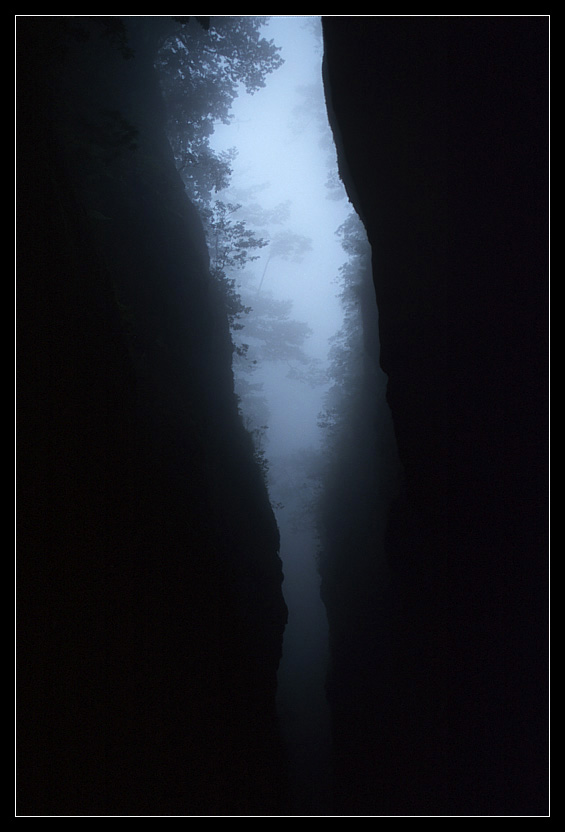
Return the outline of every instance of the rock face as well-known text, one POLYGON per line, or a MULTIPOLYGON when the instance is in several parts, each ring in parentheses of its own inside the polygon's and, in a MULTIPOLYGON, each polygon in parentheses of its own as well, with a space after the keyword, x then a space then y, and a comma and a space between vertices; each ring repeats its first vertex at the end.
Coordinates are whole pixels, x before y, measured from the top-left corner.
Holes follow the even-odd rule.
POLYGON ((18 558, 18 814, 180 814, 277 813, 285 782, 275 712, 276 675, 286 618, 277 528, 250 441, 238 418, 231 368, 231 347, 226 313, 210 279, 203 232, 194 208, 186 199, 164 136, 159 100, 148 64, 123 54, 120 28, 104 22, 75 31, 72 18, 21 18, 18 23, 18 558))
MULTIPOLYGON (((374 586, 374 600, 360 620, 358 601, 372 595, 355 561, 372 549, 380 559, 382 546, 376 536, 341 552, 352 576, 347 586, 327 587, 330 625, 335 646, 331 686, 336 752, 336 812, 348 814, 541 814, 547 813, 547 404, 548 400, 547 333, 548 258, 547 247, 547 20, 543 18, 331 18, 323 19, 326 96, 343 179, 365 225, 373 251, 373 275, 379 313, 381 366, 388 377, 388 398, 406 484, 389 517, 386 544, 387 588, 374 586)), ((368 514, 379 514, 376 494, 368 514)))

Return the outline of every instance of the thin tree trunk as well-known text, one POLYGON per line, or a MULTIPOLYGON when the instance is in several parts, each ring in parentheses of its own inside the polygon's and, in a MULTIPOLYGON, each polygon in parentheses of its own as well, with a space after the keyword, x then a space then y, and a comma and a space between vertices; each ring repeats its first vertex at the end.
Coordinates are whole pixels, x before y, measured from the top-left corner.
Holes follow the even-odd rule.
POLYGON ((272 252, 271 252, 268 257, 265 265, 259 285, 257 290, 257 294, 259 294, 261 290, 262 286, 267 270, 270 261, 272 256, 272 252))

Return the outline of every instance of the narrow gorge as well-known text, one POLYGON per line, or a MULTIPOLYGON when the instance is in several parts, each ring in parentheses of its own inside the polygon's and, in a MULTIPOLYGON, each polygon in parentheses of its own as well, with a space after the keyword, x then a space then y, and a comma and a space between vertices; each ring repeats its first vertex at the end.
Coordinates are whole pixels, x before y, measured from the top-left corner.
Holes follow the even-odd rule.
POLYGON ((367 816, 544 815, 548 813, 548 304, 548 19, 544 16, 367 16, 179 17, 16 16, 16 814, 20 816, 367 816))

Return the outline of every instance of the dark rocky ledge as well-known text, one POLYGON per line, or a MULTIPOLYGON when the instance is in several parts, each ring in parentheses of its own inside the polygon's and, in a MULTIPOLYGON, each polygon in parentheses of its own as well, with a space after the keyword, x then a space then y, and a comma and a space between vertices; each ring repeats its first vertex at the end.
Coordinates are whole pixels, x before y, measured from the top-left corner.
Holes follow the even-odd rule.
POLYGON ((18 21, 18 553, 18 814, 23 815, 164 815, 277 813, 284 793, 284 772, 275 711, 276 674, 286 619, 277 527, 249 437, 240 424, 234 395, 227 314, 211 283, 203 232, 195 210, 186 198, 163 131, 162 111, 150 65, 139 56, 125 58, 113 27, 76 19, 31 17, 18 21))
MULTIPOLYGON (((337 142, 343 179, 367 230, 373 251, 373 276, 379 311, 381 365, 388 378, 388 395, 406 487, 389 516, 386 549, 388 588, 374 587, 374 608, 360 621, 356 611, 357 599, 368 596, 367 586, 329 587, 340 602, 328 608, 335 649, 330 689, 335 723, 337 812, 349 814, 542 814, 547 812, 548 306, 547 74, 548 20, 542 17, 446 18, 324 17, 324 69, 328 108, 337 142)), ((343 551, 343 568, 354 568, 357 549, 343 551)), ((380 557, 380 541, 367 539, 362 547, 380 557)))

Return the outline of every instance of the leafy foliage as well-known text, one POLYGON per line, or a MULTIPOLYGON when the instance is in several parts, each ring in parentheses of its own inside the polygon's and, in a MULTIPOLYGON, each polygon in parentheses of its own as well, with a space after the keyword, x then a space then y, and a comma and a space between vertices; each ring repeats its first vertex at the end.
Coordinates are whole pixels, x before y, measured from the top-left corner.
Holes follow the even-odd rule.
POLYGON ((209 139, 213 132, 215 122, 229 123, 231 106, 241 87, 250 95, 265 86, 267 75, 282 65, 283 61, 273 41, 263 38, 260 31, 266 17, 211 17, 209 25, 206 29, 193 18, 176 18, 176 30, 166 39, 158 53, 156 64, 168 115, 168 133, 174 153, 187 185, 204 175, 217 191, 225 186, 225 177, 229 159, 214 156, 209 147, 209 139))
POLYGON ((291 319, 292 301, 276 299, 267 295, 255 295, 249 299, 251 313, 247 316, 240 336, 253 345, 247 352, 249 358, 256 361, 277 361, 307 363, 308 359, 303 350, 304 343, 311 333, 310 327, 305 323, 291 319))
POLYGON ((327 439, 330 445, 347 419, 349 409, 355 405, 356 395, 362 386, 364 368, 363 361, 364 350, 360 298, 360 282, 369 265, 370 259, 370 249, 364 228, 356 213, 352 212, 336 232, 341 242, 342 247, 349 256, 348 260, 341 266, 338 279, 341 285, 340 297, 343 310, 343 324, 339 331, 331 338, 329 374, 332 384, 325 398, 324 408, 319 416, 318 425, 327 430, 327 439))
MULTIPOLYGON (((206 231, 211 261, 211 273, 222 292, 232 332, 242 328, 239 319, 251 311, 250 307, 245 306, 237 289, 233 272, 242 269, 250 262, 258 258, 250 252, 258 250, 267 244, 264 240, 257 238, 242 220, 235 218, 239 205, 218 200, 215 201, 201 211, 206 231)), ((245 355, 246 350, 243 345, 234 343, 234 349, 241 356, 245 355)))
POLYGON ((310 238, 296 233, 289 229, 285 229, 277 233, 270 244, 269 255, 265 264, 258 288, 259 293, 264 282, 270 262, 274 258, 278 258, 296 263, 300 263, 306 254, 312 249, 312 243, 310 238))
POLYGON ((271 495, 275 499, 277 507, 285 508, 290 522, 291 529, 295 532, 306 529, 312 529, 312 518, 316 513, 319 500, 325 476, 325 463, 323 455, 317 450, 311 447, 303 447, 298 451, 277 457, 273 461, 273 473, 271 477, 271 495))
POLYGON ((255 236, 254 232, 248 228, 245 222, 234 216, 241 206, 237 204, 216 200, 204 213, 204 218, 207 230, 213 270, 216 274, 224 274, 228 271, 242 268, 248 263, 259 258, 251 253, 267 245, 266 241, 255 236))
POLYGON ((196 145, 180 147, 177 153, 177 166, 191 199, 200 209, 205 220, 205 213, 215 194, 228 187, 232 173, 232 164, 236 157, 238 151, 234 148, 218 154, 211 149, 207 140, 196 145))
POLYGON ((335 147, 332 134, 327 121, 327 113, 324 103, 324 98, 317 85, 300 85, 296 90, 299 100, 293 110, 290 127, 295 136, 299 136, 307 131, 311 131, 312 135, 317 137, 318 146, 327 163, 326 198, 335 201, 345 200, 346 192, 339 174, 335 147))
POLYGON ((237 150, 215 153, 209 145, 215 123, 230 123, 232 101, 243 89, 250 95, 265 86, 265 78, 283 63, 277 46, 260 35, 265 17, 211 17, 208 27, 202 26, 193 18, 175 18, 175 28, 163 41, 155 63, 167 111, 167 129, 177 166, 191 200, 198 207, 206 231, 212 275, 222 294, 232 334, 235 387, 244 424, 253 438, 257 462, 266 478, 268 467, 265 454, 266 431, 270 416, 260 381, 252 384, 253 373, 265 362, 287 362, 291 376, 309 384, 325 381, 319 362, 309 358, 303 347, 311 331, 307 324, 292 319, 292 301, 279 300, 259 291, 272 258, 299 263, 313 246, 310 239, 284 226, 291 212, 287 202, 266 210, 257 199, 257 193, 235 194, 228 190, 237 150), (268 252, 260 278, 248 270, 267 246, 268 252))

